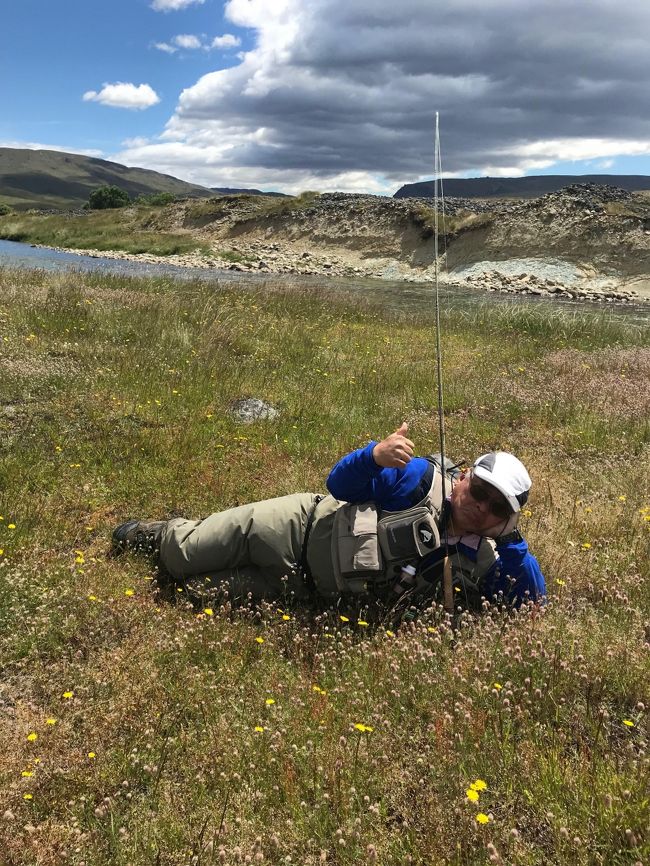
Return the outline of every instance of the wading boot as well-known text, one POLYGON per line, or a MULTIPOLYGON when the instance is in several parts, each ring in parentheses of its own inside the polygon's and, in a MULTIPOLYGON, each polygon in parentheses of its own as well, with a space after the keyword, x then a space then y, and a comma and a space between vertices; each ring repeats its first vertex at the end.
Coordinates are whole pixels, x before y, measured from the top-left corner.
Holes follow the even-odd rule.
POLYGON ((116 527, 112 534, 113 551, 117 553, 129 551, 156 559, 159 553, 162 535, 168 521, 141 521, 133 519, 116 527))

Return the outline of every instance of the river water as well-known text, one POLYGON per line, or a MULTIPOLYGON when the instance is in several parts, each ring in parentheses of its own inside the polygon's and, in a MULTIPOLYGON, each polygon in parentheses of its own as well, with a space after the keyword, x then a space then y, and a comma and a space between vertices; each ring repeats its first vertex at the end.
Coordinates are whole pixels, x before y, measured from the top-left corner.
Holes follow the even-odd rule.
MULTIPOLYGON (((378 305, 390 309, 407 311, 433 308, 434 288, 433 283, 411 283, 392 279, 342 278, 318 276, 241 272, 214 269, 188 268, 173 265, 87 256, 16 242, 0 240, 0 267, 27 269, 40 269, 53 272, 86 271, 132 277, 165 277, 181 280, 198 280, 226 285, 260 285, 266 283, 294 285, 313 289, 316 294, 321 289, 338 290, 353 295, 358 294, 378 305)), ((616 306, 597 302, 484 292, 477 288, 445 284, 441 277, 440 292, 440 304, 452 303, 455 309, 471 309, 485 304, 507 306, 527 304, 561 306, 576 312, 589 312, 646 324, 650 321, 650 305, 634 304, 616 306)))

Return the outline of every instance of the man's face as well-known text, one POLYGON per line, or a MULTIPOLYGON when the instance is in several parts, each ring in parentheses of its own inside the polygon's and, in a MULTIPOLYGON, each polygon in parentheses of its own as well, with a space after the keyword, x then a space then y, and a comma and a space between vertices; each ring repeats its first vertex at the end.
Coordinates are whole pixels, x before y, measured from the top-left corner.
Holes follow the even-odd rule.
POLYGON ((469 471, 463 474, 453 487, 451 497, 452 519, 450 529, 453 534, 475 533, 479 535, 497 536, 503 533, 512 516, 512 512, 506 500, 498 490, 486 482, 476 477, 469 471), (475 498, 472 494, 472 489, 480 498, 475 498), (495 508, 499 515, 494 513, 495 508))

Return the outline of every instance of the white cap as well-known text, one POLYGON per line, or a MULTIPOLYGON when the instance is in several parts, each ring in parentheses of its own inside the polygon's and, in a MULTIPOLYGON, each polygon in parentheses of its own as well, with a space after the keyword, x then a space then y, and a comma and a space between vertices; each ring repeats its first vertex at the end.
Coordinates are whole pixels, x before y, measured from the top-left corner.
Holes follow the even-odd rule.
POLYGON ((518 512, 527 500, 532 482, 526 468, 520 460, 510 453, 498 451, 484 454, 475 461, 473 468, 474 474, 497 489, 507 500, 514 512, 518 512))

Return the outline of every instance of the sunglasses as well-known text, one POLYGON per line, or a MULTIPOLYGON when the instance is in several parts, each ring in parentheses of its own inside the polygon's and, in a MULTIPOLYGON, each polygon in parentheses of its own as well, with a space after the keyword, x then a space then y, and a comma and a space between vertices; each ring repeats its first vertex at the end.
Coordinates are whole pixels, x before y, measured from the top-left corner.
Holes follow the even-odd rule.
POLYGON ((495 517, 502 519, 507 519, 514 513, 508 502, 504 499, 502 495, 493 496, 487 488, 481 481, 477 480, 472 472, 470 476, 470 482, 469 491, 472 497, 475 501, 480 503, 487 502, 489 510, 495 517))

